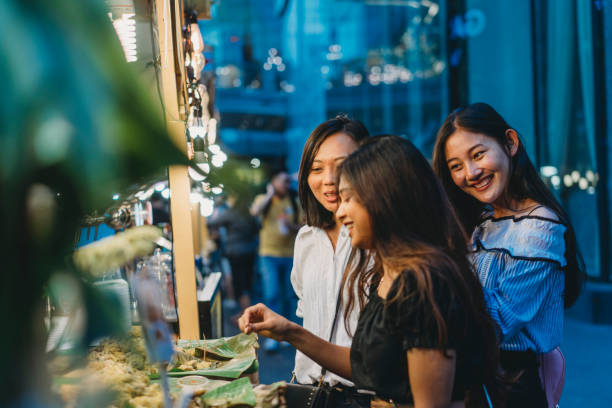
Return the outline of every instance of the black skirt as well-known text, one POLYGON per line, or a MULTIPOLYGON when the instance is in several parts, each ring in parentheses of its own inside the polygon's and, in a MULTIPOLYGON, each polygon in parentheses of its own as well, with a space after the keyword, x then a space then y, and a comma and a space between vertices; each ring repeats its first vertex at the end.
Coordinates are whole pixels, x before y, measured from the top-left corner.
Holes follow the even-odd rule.
POLYGON ((506 408, 547 408, 547 401, 546 397, 539 374, 539 363, 536 353, 532 351, 508 351, 500 350, 500 363, 503 370, 512 378, 516 379, 507 395, 506 408))

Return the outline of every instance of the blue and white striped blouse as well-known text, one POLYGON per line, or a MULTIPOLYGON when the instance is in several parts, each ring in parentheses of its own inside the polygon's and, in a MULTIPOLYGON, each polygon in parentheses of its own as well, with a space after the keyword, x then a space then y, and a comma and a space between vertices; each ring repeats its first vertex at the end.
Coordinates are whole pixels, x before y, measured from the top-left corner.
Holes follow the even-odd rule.
POLYGON ((473 261, 483 288, 488 311, 497 325, 502 350, 515 351, 533 350, 537 353, 545 353, 560 345, 562 339, 564 306, 563 302, 565 255, 564 225, 556 221, 536 216, 517 217, 486 218, 475 230, 472 237, 473 261))

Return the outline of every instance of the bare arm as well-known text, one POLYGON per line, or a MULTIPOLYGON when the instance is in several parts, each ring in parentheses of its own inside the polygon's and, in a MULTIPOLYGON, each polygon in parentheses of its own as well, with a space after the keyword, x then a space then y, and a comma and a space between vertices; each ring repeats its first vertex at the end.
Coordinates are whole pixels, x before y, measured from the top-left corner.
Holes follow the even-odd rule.
POLYGON ((407 352, 408 369, 411 389, 415 408, 446 408, 451 406, 451 399, 455 375, 456 361, 456 354, 453 349, 446 352, 452 358, 447 358, 440 350, 414 348, 407 352))
POLYGON ((313 334, 297 324, 293 323, 292 329, 289 333, 288 340, 291 344, 318 364, 330 371, 346 379, 351 379, 350 348, 337 345, 328 342, 313 334))
POLYGON ((465 408, 464 401, 451 401, 455 373, 456 355, 453 350, 447 351, 451 358, 446 358, 439 350, 414 348, 407 352, 407 357, 410 386, 413 397, 414 404, 399 404, 378 398, 372 400, 371 408, 465 408))
POLYGON ((332 344, 322 339, 296 324, 279 315, 261 303, 247 308, 239 320, 240 329, 246 333, 254 332, 281 341, 287 341, 318 364, 330 371, 342 377, 351 379, 350 348, 332 344))

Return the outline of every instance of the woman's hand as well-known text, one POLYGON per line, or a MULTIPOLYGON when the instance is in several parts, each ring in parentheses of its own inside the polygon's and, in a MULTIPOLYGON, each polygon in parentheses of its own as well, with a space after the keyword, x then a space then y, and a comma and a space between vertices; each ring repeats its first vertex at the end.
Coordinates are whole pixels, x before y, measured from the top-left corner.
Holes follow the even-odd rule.
POLYGON ((240 330, 247 334, 254 332, 279 341, 283 341, 287 340, 288 333, 293 323, 287 319, 273 311, 263 304, 259 303, 246 309, 238 321, 240 330))
POLYGON ((240 330, 247 334, 254 332, 279 341, 286 341, 323 367, 347 379, 351 379, 350 348, 336 345, 323 340, 295 323, 274 312, 264 305, 260 303, 246 309, 238 321, 240 330))

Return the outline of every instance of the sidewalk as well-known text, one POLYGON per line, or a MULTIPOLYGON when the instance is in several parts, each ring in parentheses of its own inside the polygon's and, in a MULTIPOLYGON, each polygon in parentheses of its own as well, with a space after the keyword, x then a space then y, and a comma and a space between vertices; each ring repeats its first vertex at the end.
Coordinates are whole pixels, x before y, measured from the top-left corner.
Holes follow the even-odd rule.
POLYGON ((560 408, 586 407, 591 408, 608 408, 612 406, 612 325, 597 325, 569 318, 565 319, 564 341, 561 347, 566 359, 566 369, 565 386, 560 404, 560 408))

